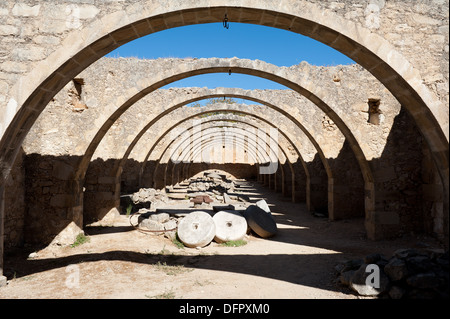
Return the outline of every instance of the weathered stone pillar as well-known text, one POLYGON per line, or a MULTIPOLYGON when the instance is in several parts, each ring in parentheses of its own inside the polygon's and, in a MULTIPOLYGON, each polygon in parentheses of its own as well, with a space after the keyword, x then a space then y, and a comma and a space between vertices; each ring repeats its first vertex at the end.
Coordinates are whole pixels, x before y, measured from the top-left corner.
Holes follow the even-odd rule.
POLYGON ((294 173, 293 179, 293 183, 295 202, 305 202, 309 203, 309 180, 305 172, 303 165, 299 162, 298 161, 294 163, 292 163, 294 173))
POLYGON ((284 174, 284 179, 282 187, 282 192, 283 196, 290 197, 292 196, 292 176, 288 162, 285 162, 287 163, 281 165, 281 169, 283 170, 284 174))
POLYGON ((313 161, 306 163, 309 173, 309 185, 307 185, 307 189, 309 186, 309 192, 307 192, 307 199, 309 210, 319 212, 324 214, 328 214, 328 176, 322 162, 318 156, 316 156, 313 161))
POLYGON ((105 225, 111 225, 116 217, 120 214, 120 176, 95 176, 96 184, 86 183, 84 195, 84 213, 85 223, 88 224, 94 222, 100 221, 105 225))
POLYGON ((153 187, 156 189, 163 189, 166 185, 165 176, 165 172, 166 166, 169 164, 165 163, 159 163, 155 169, 154 175, 153 178, 153 187))
POLYGON ((82 181, 74 179, 75 167, 77 167, 79 162, 77 157, 71 156, 62 156, 58 157, 50 156, 43 156, 36 154, 31 154, 26 157, 24 161, 26 181, 25 194, 25 200, 27 204, 26 219, 34 221, 25 224, 24 233, 24 240, 29 243, 52 244, 60 244, 65 245, 73 243, 77 235, 82 232, 83 210, 83 196, 82 181))

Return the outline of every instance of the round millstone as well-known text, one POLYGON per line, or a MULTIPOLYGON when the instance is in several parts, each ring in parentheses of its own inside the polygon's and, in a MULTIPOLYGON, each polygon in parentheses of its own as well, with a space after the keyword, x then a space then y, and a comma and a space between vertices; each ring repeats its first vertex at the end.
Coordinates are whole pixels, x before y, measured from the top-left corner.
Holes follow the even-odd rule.
POLYGON ((178 227, 178 236, 181 241, 188 247, 194 248, 199 247, 203 247, 210 243, 214 238, 216 231, 215 223, 212 217, 208 213, 201 211, 195 211, 190 213, 179 222, 178 227))
POLYGON ((263 238, 268 238, 274 236, 277 232, 277 226, 275 221, 270 213, 268 213, 261 208, 255 205, 251 205, 244 211, 244 216, 246 219, 249 226, 255 233, 263 238))
POLYGON ((215 241, 220 243, 229 241, 242 240, 246 234, 247 230, 247 222, 245 218, 238 212, 232 211, 218 211, 213 217, 215 224, 216 230, 216 234, 214 238, 215 241))

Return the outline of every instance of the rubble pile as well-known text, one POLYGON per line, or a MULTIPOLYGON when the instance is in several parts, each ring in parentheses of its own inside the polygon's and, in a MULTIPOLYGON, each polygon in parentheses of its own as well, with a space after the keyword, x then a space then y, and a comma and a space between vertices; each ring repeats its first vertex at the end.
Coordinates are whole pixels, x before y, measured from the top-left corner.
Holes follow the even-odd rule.
POLYGON ((439 249, 399 249, 389 258, 377 253, 371 254, 361 259, 354 259, 338 264, 335 268, 338 274, 338 279, 339 283, 349 288, 358 295, 390 299, 449 299, 449 253, 439 249))
POLYGON ((214 172, 205 172, 203 176, 192 178, 161 190, 151 188, 143 189, 129 196, 133 207, 132 214, 139 213, 137 228, 154 235, 163 235, 172 239, 177 237, 186 247, 204 247, 212 241, 221 242, 233 241, 242 239, 252 231, 257 235, 263 238, 273 237, 277 231, 277 225, 266 202, 262 200, 253 203, 248 195, 244 194, 245 187, 250 185, 245 181, 236 179, 230 180, 225 175, 214 172))

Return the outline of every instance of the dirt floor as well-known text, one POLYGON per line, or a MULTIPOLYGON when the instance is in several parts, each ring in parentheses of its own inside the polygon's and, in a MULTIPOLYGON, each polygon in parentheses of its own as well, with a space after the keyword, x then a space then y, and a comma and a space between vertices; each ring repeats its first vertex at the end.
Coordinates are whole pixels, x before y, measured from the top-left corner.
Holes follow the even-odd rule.
POLYGON ((5 256, 5 274, 8 278, 8 286, 0 288, 0 299, 13 298, 81 298, 96 299, 100 298, 203 299, 293 299, 361 299, 336 281, 337 276, 334 268, 339 262, 355 258, 361 258, 371 253, 382 253, 389 257, 398 248, 441 248, 432 238, 407 236, 395 240, 374 242, 366 239, 362 218, 331 222, 324 218, 316 217, 306 210, 305 204, 293 204, 287 199, 255 183, 253 188, 244 189, 252 201, 263 198, 268 202, 278 225, 278 235, 269 239, 262 239, 253 234, 246 237, 247 244, 239 247, 224 247, 214 242, 203 248, 179 248, 167 238, 140 232, 131 227, 128 219, 124 214, 117 219, 113 227, 87 227, 85 231, 91 241, 75 247, 63 246, 46 247, 31 254, 23 249, 16 253, 5 256))

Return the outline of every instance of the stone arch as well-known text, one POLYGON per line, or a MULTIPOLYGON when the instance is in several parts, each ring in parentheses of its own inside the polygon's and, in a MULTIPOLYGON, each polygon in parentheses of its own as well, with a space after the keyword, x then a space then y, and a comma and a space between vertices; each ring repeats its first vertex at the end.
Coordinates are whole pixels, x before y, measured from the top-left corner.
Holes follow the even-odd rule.
POLYGON ((59 89, 79 72, 99 57, 113 48, 144 34, 172 27, 190 24, 221 21, 225 9, 232 16, 237 16, 236 22, 254 23, 289 29, 312 37, 327 44, 348 55, 365 67, 381 80, 411 114, 430 147, 444 187, 444 211, 448 212, 448 125, 445 114, 445 109, 432 92, 424 85, 420 74, 387 40, 354 22, 348 21, 330 10, 324 10, 316 4, 303 3, 300 7, 283 0, 282 5, 269 3, 255 3, 249 0, 242 2, 237 7, 234 1, 215 1, 213 7, 207 0, 194 3, 189 2, 173 7, 169 3, 166 8, 159 5, 147 6, 137 3, 126 12, 116 12, 86 26, 81 31, 73 31, 65 38, 64 47, 56 51, 42 62, 31 72, 16 83, 11 90, 12 94, 8 103, 8 118, 2 122, 3 137, 0 146, 2 179, 0 189, 0 199, 3 200, 4 181, 15 158, 24 137, 43 107, 59 89))
MULTIPOLYGON (((164 116, 171 114, 172 111, 187 104, 198 101, 202 99, 222 97, 224 96, 238 98, 242 98, 259 103, 281 113, 282 115, 287 117, 291 121, 302 130, 309 139, 316 149, 323 164, 329 178, 332 178, 332 171, 327 163, 327 156, 322 152, 321 147, 315 140, 314 136, 294 117, 290 114, 287 107, 282 108, 258 97, 258 94, 254 94, 245 90, 237 89, 230 89, 222 88, 217 90, 207 90, 204 94, 202 91, 198 94, 190 94, 194 97, 186 99, 182 98, 180 103, 177 99, 173 105, 169 105, 165 111, 151 121, 138 133, 128 147, 119 166, 115 169, 118 173, 129 155, 145 132, 153 125, 164 116)), ((304 170, 306 166, 303 157, 300 163, 304 170)), ((323 199, 319 196, 317 199, 318 202, 323 199)), ((214 108, 210 108, 211 112, 217 110, 214 108)), ((144 159, 145 164, 148 159, 144 159)), ((307 172, 307 179, 309 175, 307 172)))
MULTIPOLYGON (((278 154, 277 157, 277 161, 281 164, 288 163, 291 171, 292 180, 293 182, 294 174, 293 168, 289 159, 288 153, 286 153, 283 147, 277 149, 281 151, 282 155, 281 159, 278 154)), ((204 124, 211 124, 215 125, 213 126, 220 125, 221 129, 223 127, 233 127, 231 126, 227 126, 221 123, 225 122, 230 120, 223 121, 220 119, 214 119, 203 123, 204 124)), ((238 120, 232 120, 232 124, 234 125, 237 121, 237 123, 247 125, 255 129, 257 128, 254 125, 244 121, 238 120)), ((186 149, 185 147, 180 155, 180 156, 184 154, 184 156, 182 159, 183 163, 184 161, 188 155, 189 154, 182 152, 186 149)), ((199 133, 197 132, 196 132, 185 138, 186 142, 188 138, 193 138, 196 133, 199 133)), ((192 154, 190 158, 190 162, 194 161, 195 155, 196 154, 192 154)), ((210 129, 212 127, 207 127, 205 131, 210 129)), ((283 176, 283 182, 284 180, 284 171, 282 172, 283 176)), ((257 150, 258 148, 263 145, 257 145, 257 150)), ((177 150, 175 149, 174 148, 172 154, 177 150)), ((270 158, 265 161, 272 161, 270 158)), ((260 161, 260 165, 265 163, 260 161)), ((257 135, 258 139, 260 137, 258 133, 257 135)), ((169 148, 169 147, 164 151, 165 153, 169 148)), ((266 136, 272 139, 273 140, 270 136, 266 136)), ((170 155, 170 158, 172 158, 172 155, 170 155)), ((282 184, 283 186, 283 190, 284 188, 284 184, 282 184)), ((280 142, 279 141, 275 141, 278 143, 280 142)), ((199 151, 201 152, 201 148, 199 151)), ((278 172, 278 168, 277 166, 277 170, 278 172)), ((178 147, 181 147, 181 143, 180 146, 178 147)), ((270 145, 269 148, 271 149, 270 145)), ((253 132, 248 132, 251 133, 253 132)), ((294 187, 293 190, 294 192, 294 187)))
MULTIPOLYGON (((293 5, 287 1, 275 7, 267 3, 244 2, 237 6, 224 0, 211 6, 208 0, 193 3, 189 2, 161 7, 157 4, 147 6, 137 3, 126 12, 115 12, 84 26, 83 30, 71 33, 66 37, 68 45, 52 53, 11 90, 14 97, 10 99, 10 109, 18 110, 10 125, 19 130, 7 129, 3 144, 8 147, 1 147, 3 169, 2 174, 7 172, 23 139, 21 135, 26 134, 40 111, 56 92, 74 76, 101 56, 115 48, 138 37, 169 28, 198 23, 220 22, 225 12, 234 17, 236 22, 260 24, 288 30, 306 35, 328 45, 349 56, 366 68, 386 86, 409 111, 418 124, 429 145, 446 188, 448 189, 448 142, 448 124, 442 118, 443 109, 438 99, 422 84, 420 74, 390 43, 375 33, 330 11, 312 4, 293 5)), ((9 126, 5 122, 2 127, 9 126)))
MULTIPOLYGON (((170 131, 176 127, 182 122, 184 122, 200 115, 207 114, 212 111, 217 112, 231 112, 235 113, 238 112, 265 122, 266 123, 270 124, 267 120, 258 115, 247 112, 237 109, 231 109, 227 108, 223 109, 219 108, 209 108, 200 113, 196 113, 189 116, 183 116, 183 120, 166 130, 154 143, 150 149, 147 153, 147 155, 143 161, 140 176, 144 174, 145 167, 148 160, 150 156, 154 149, 163 138, 168 135, 170 131)), ((288 137, 288 135, 281 130, 280 132, 283 136, 293 148, 299 159, 305 172, 306 180, 306 187, 305 192, 309 192, 309 185, 310 175, 308 166, 305 163, 302 156, 300 151, 297 147, 295 143, 288 137)), ((309 197, 307 194, 306 197, 308 203, 308 207, 310 207, 309 201, 309 197)), ((142 176, 140 179, 141 181, 139 185, 142 187, 142 176)), ((170 148, 170 146, 173 141, 168 144, 170 148)), ((118 172, 122 171, 119 168, 117 171, 118 172)), ((293 183, 295 180, 293 177, 293 183)), ((295 189, 294 185, 292 189, 295 189)), ((322 198, 322 200, 327 200, 322 198)), ((286 152, 288 154, 290 153, 286 152)))
MULTIPOLYGON (((148 153, 148 154, 145 161, 144 159, 143 166, 144 166, 155 146, 161 141, 163 137, 167 136, 171 130, 179 125, 184 122, 188 121, 191 118, 186 118, 181 121, 167 130, 164 134, 160 135, 162 137, 157 140, 148 153)), ((162 152, 160 158, 162 158, 166 152, 166 151, 170 149, 172 144, 176 140, 172 140, 162 152)), ((279 147, 277 148, 282 151, 286 158, 286 154, 283 147, 279 147)), ((206 123, 214 121, 222 121, 222 119, 218 119, 204 122, 206 123)), ((241 111, 240 113, 245 114, 249 116, 251 116, 251 114, 247 113, 245 113, 241 111)), ((244 123, 249 126, 253 126, 250 124, 242 121, 241 123, 244 123)), ((200 114, 207 114, 210 112, 208 111, 204 112, 200 114)), ((279 142, 277 141, 273 141, 279 145, 279 142)), ((189 130, 193 130, 192 126, 189 130)), ((300 153, 298 153, 299 157, 301 157, 300 153)), ((192 118, 196 116, 198 115, 193 115, 192 118)), ((291 142, 288 138, 288 142, 291 143, 291 142)), ((221 110, 222 112, 227 110, 221 110)), ((254 133, 250 132, 250 133, 254 135, 254 133)), ((235 112, 237 111, 233 111, 231 112, 235 112)), ((158 163, 157 161, 157 165, 158 167, 158 163)), ((156 167, 155 170, 156 172, 156 167)))

